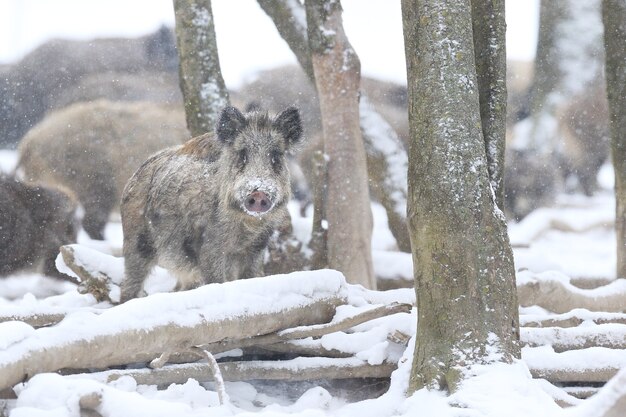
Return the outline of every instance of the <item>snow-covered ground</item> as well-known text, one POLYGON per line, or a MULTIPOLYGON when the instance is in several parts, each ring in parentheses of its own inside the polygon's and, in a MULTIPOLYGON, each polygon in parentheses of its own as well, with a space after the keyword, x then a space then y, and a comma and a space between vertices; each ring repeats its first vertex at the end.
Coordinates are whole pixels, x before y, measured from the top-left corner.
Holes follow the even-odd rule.
MULTIPOLYGON (((601 347, 557 354, 550 346, 524 347, 522 360, 510 365, 477 366, 458 392, 448 397, 436 391, 422 390, 405 399, 405 391, 408 383, 414 339, 405 350, 385 339, 391 329, 414 335, 416 321, 414 308, 412 314, 398 314, 386 319, 361 325, 359 337, 330 334, 323 342, 325 347, 350 349, 356 353, 356 360, 376 364, 386 360, 398 361, 399 367, 392 375, 390 388, 379 398, 351 402, 345 392, 329 390, 315 384, 292 384, 256 385, 245 382, 226 383, 227 403, 220 406, 213 383, 191 380, 159 390, 155 386, 139 385, 130 377, 123 377, 113 382, 87 376, 62 376, 52 373, 43 373, 16 387, 18 399, 7 402, 12 417, 62 417, 79 415, 79 397, 97 392, 102 397, 98 409, 102 416, 245 416, 249 415, 346 416, 376 417, 387 416, 574 416, 585 417, 598 416, 623 388, 626 375, 625 369, 591 399, 577 400, 544 380, 530 378, 530 368, 553 366, 572 369, 583 368, 591 363, 607 367, 626 368, 626 352, 601 347), (555 404, 555 398, 578 405, 566 410, 555 404)), ((66 318, 60 325, 38 330, 19 322, 0 323, 0 367, 15 355, 23 355, 30 349, 50 346, 56 341, 70 341, 79 336, 89 339, 93 334, 129 328, 142 320, 148 320, 155 326, 162 321, 189 320, 184 311, 203 311, 215 315, 232 300, 236 300, 226 311, 257 306, 263 300, 264 305, 277 307, 290 303, 289 291, 309 293, 341 288, 349 303, 341 307, 334 320, 369 306, 392 301, 411 302, 415 296, 410 288, 365 296, 362 289, 344 283, 341 275, 330 270, 264 279, 260 282, 232 283, 225 289, 205 288, 177 294, 177 303, 164 304, 164 298, 154 295, 131 305, 112 307, 107 303, 99 303, 90 295, 78 294, 73 284, 53 280, 34 273, 25 273, 0 280, 0 314, 66 314, 66 318)), ((520 223, 509 226, 520 281, 555 277, 614 281, 615 250, 613 229, 614 203, 611 190, 606 189, 594 197, 562 196, 556 207, 537 210, 520 223)), ((384 210, 374 203, 373 257, 377 273, 388 278, 410 278, 412 274, 411 256, 393 251, 394 241, 387 227, 384 210)), ((105 253, 119 253, 122 237, 120 223, 112 222, 106 227, 106 242, 91 241, 83 231, 79 237, 81 254, 112 276, 121 276, 122 262, 105 253)), ((163 270, 151 276, 148 292, 160 292, 172 289, 173 279, 163 270)), ((578 311, 588 325, 575 328, 572 339, 605 329, 592 323, 594 312, 578 311)), ((522 324, 554 315, 539 307, 521 308, 522 324)), ((306 236, 310 229, 310 217, 300 217, 294 205, 294 227, 297 235, 306 236)), ((15 152, 0 152, 0 169, 10 170, 15 162, 15 152)), ((541 333, 524 330, 521 337, 542 339, 541 333)), ((608 331, 618 338, 625 337, 620 326, 608 331)))

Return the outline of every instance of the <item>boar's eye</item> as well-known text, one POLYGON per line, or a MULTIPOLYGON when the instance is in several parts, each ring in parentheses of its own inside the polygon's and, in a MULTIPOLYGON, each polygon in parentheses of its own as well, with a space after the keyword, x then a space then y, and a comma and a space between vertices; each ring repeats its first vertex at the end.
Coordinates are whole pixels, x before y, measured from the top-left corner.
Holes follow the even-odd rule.
POLYGON ((270 157, 271 163, 273 168, 278 168, 281 162, 282 157, 283 155, 281 152, 277 151, 273 151, 270 153, 270 157))
POLYGON ((270 161, 272 164, 272 168, 276 171, 278 172, 280 170, 283 157, 283 156, 282 152, 278 151, 274 151, 270 152, 270 161))
POLYGON ((247 149, 243 149, 238 152, 238 164, 240 167, 244 167, 247 163, 248 159, 247 149))

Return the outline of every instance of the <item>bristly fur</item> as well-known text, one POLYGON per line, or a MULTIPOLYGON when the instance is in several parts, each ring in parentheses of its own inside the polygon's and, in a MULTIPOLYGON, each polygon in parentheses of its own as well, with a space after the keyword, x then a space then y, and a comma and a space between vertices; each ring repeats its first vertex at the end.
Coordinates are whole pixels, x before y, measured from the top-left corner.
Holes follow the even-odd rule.
POLYGON ((42 272, 49 276, 62 277, 61 273, 56 269, 55 262, 60 246, 76 242, 79 223, 76 213, 78 205, 77 201, 69 191, 22 183, 13 178, 0 175, 0 276, 7 275, 25 269, 36 269, 41 263, 43 267, 42 272))
POLYGON ((230 106, 222 111, 214 134, 206 134, 192 139, 183 145, 164 150, 146 161, 126 185, 122 200, 122 217, 126 278, 122 285, 122 302, 140 295, 143 282, 154 265, 158 264, 170 270, 178 279, 177 289, 193 288, 204 283, 221 282, 261 275, 263 256, 269 237, 288 215, 286 205, 290 197, 290 181, 285 154, 302 138, 298 109, 290 108, 274 119, 264 112, 256 111, 244 114, 230 106), (250 212, 246 207, 246 199, 253 193, 262 193, 268 200, 270 209, 262 212, 250 212))

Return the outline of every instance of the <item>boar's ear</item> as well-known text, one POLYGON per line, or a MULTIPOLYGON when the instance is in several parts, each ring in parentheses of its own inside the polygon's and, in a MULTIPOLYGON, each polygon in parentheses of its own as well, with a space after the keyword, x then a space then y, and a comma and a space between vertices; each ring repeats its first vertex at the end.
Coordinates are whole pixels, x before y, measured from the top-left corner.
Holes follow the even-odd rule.
POLYGON ((277 116, 273 124, 274 128, 283 135, 287 143, 286 142, 287 147, 297 143, 301 140, 302 134, 302 125, 299 110, 295 107, 289 107, 277 116))
POLYGON ((232 144, 237 135, 246 127, 247 123, 246 119, 240 111, 234 107, 229 106, 223 109, 220 114, 216 127, 216 134, 218 139, 222 142, 228 144, 232 144))

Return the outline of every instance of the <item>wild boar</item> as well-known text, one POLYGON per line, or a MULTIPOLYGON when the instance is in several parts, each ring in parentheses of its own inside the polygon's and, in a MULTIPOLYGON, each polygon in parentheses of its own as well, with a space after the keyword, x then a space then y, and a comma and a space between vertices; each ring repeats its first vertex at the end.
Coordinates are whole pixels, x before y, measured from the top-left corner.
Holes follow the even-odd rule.
POLYGON ((135 170, 152 154, 169 146, 182 143, 189 138, 182 109, 148 102, 112 102, 105 99, 92 102, 78 103, 52 113, 27 133, 20 144, 18 168, 26 181, 54 186, 60 185, 73 191, 84 208, 83 227, 92 239, 102 239, 105 225, 112 211, 118 207, 124 186, 135 170))
MULTIPOLYGON (((49 41, 27 54, 24 58, 4 69, 0 82, 0 148, 15 148, 25 133, 43 118, 48 111, 58 107, 57 100, 63 96, 80 94, 80 92, 69 93, 70 90, 83 88, 82 80, 96 74, 111 72, 126 74, 152 73, 155 75, 167 73, 177 77, 178 61, 173 30, 163 27, 153 33, 139 38, 130 39, 118 38, 94 39, 86 41, 55 39, 49 41)), ((103 98, 115 98, 114 82, 102 90, 103 98)), ((142 96, 144 100, 148 100, 150 85, 142 96)), ((138 91, 142 85, 137 85, 133 88, 138 91)))
POLYGON ((36 269, 41 266, 40 271, 49 276, 62 277, 54 265, 60 246, 76 242, 77 231, 80 226, 76 215, 77 203, 69 192, 42 186, 24 184, 11 177, 0 176, 0 277, 26 269, 36 269))
POLYGON ((235 107, 226 107, 220 114, 215 131, 192 139, 183 145, 169 148, 149 158, 134 174, 124 189, 121 206, 126 276, 121 289, 121 302, 140 296, 144 280, 152 268, 157 264, 169 270, 178 279, 176 290, 189 289, 205 283, 222 282, 262 275, 264 251, 273 232, 288 216, 286 205, 290 197, 290 178, 286 157, 302 139, 302 125, 298 109, 291 106, 273 118, 259 111, 243 114, 235 107))

